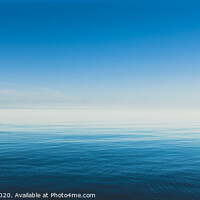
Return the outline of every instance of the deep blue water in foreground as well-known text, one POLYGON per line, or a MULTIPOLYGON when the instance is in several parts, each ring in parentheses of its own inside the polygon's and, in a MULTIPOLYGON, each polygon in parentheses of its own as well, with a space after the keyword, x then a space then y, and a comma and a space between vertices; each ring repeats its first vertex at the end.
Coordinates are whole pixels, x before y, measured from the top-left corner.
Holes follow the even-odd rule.
POLYGON ((95 193, 98 200, 128 200, 134 199, 138 200, 142 199, 147 200, 172 200, 176 199, 185 200, 193 200, 200 199, 200 126, 189 126, 185 125, 184 128, 168 125, 146 125, 118 126, 106 127, 98 125, 98 127, 92 126, 26 126, 0 125, 0 192, 43 192, 86 193, 95 193))

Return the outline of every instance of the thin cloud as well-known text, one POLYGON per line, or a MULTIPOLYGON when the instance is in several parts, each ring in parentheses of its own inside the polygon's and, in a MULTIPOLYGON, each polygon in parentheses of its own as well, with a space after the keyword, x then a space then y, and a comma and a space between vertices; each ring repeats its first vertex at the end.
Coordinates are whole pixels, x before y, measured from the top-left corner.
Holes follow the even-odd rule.
POLYGON ((2 83, 1 81, 0 86, 0 106, 1 108, 10 107, 33 107, 37 106, 42 107, 47 107, 57 105, 62 105, 67 104, 73 101, 71 96, 65 93, 58 91, 52 90, 47 88, 34 86, 30 85, 23 85, 11 83, 2 83))

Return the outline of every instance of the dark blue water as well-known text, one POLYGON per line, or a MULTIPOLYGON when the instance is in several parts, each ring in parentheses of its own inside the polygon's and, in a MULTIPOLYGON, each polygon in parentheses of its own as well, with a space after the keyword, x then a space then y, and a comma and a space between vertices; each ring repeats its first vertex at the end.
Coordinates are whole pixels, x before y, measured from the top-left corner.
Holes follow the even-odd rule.
POLYGON ((103 200, 128 200, 130 199, 143 200, 170 199, 191 200, 200 199, 200 128, 197 126, 189 126, 179 127, 167 125, 148 125, 115 127, 93 126, 24 126, 0 125, 0 192, 39 192, 92 193, 96 193, 96 199, 103 200))

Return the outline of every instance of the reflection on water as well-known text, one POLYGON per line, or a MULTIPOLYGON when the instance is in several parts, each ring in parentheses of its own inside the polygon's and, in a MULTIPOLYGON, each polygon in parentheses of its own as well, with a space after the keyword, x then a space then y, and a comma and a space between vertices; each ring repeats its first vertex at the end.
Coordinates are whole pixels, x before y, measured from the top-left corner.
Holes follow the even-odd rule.
POLYGON ((53 192, 96 193, 96 199, 105 200, 117 199, 121 200, 138 199, 169 199, 192 200, 200 198, 200 128, 198 125, 192 126, 177 127, 168 125, 160 125, 152 124, 148 125, 116 126, 111 127, 107 126, 57 126, 14 126, 1 124, 0 129, 0 190, 6 192, 30 192, 34 191, 41 192, 53 192))

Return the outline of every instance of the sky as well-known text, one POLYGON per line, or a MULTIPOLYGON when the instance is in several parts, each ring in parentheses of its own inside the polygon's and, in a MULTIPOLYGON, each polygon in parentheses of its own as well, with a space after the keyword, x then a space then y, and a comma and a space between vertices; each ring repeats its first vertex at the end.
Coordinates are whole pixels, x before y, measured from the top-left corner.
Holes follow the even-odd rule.
POLYGON ((0 0, 0 108, 91 108, 162 108, 166 109, 171 108, 190 108, 195 109, 200 108, 200 14, 200 1, 195 0, 65 0, 0 0))

